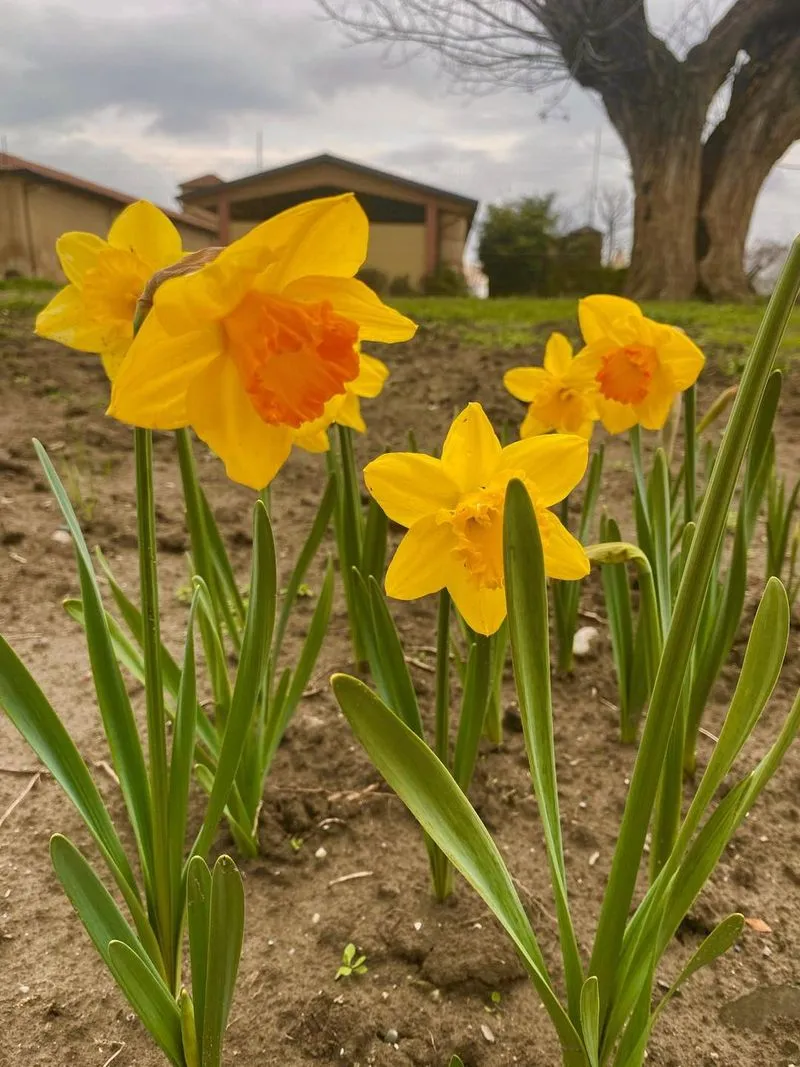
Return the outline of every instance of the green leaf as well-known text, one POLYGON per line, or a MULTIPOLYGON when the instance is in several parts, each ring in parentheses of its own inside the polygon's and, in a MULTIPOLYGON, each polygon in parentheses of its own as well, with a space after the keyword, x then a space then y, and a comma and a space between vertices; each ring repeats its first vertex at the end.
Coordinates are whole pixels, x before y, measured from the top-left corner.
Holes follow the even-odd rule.
POLYGON ((248 740, 252 719, 257 707, 259 695, 265 684, 275 613, 277 585, 275 547, 268 516, 263 502, 257 501, 254 510, 254 541, 249 600, 240 660, 232 697, 230 710, 214 776, 214 782, 203 823, 191 853, 205 856, 209 848, 233 787, 243 750, 248 740))
MULTIPOLYGON (((143 625, 141 612, 138 606, 133 603, 116 580, 109 564, 101 550, 97 548, 95 552, 96 559, 109 585, 112 597, 123 620, 139 647, 143 647, 143 625)), ((180 681, 180 668, 162 642, 161 647, 161 667, 165 690, 174 700, 180 681)))
POLYGON ((204 527, 214 568, 218 576, 221 590, 233 609, 237 623, 243 625, 246 615, 246 610, 244 600, 240 591, 212 509, 201 486, 200 493, 204 527))
POLYGON ((498 849, 469 802, 452 777, 423 740, 357 679, 337 674, 332 681, 335 695, 356 736, 379 771, 428 834, 475 889, 511 937, 556 1028, 567 1057, 566 1065, 586 1064, 581 1038, 554 993, 540 948, 498 849))
MULTIPOLYGON (((92 941, 107 966, 111 967, 109 945, 114 940, 123 942, 137 954, 158 979, 159 974, 155 964, 120 911, 116 903, 79 850, 64 836, 55 833, 50 842, 50 856, 56 874, 92 941)), ((155 954, 155 960, 160 958, 154 936, 151 940, 151 949, 155 954)))
POLYGON ((286 588, 281 609, 275 629, 275 635, 273 645, 273 658, 276 659, 282 647, 286 630, 298 592, 310 565, 317 553, 330 521, 337 499, 337 483, 334 475, 330 475, 322 498, 309 533, 298 557, 286 588))
POLYGON ((182 989, 178 999, 181 1018, 181 1027, 183 1051, 187 1067, 201 1067, 200 1055, 197 1040, 196 1025, 192 1000, 186 989, 182 989))
POLYGON ((672 604, 671 583, 671 508, 669 492, 669 472, 664 451, 659 448, 655 454, 648 486, 648 509, 653 550, 652 560, 660 613, 662 630, 665 634, 670 626, 672 604))
POLYGON ((740 937, 744 926, 744 917, 740 914, 732 914, 717 925, 696 950, 673 983, 661 999, 654 1013, 654 1022, 668 1002, 688 979, 700 969, 712 963, 730 949, 740 937))
POLYGON ((97 841, 112 869, 119 873, 131 892, 138 895, 137 884, 127 857, 98 790, 84 762, 67 731, 38 685, 6 641, 0 635, 0 706, 73 803, 97 841))
MULTIPOLYGON (((106 620, 114 649, 118 661, 140 684, 144 684, 144 668, 143 659, 140 648, 132 642, 122 629, 117 621, 110 613, 106 612, 106 620)), ((72 620, 85 629, 85 618, 82 601, 76 598, 63 600, 62 605, 67 614, 72 620)))
POLYGON ((221 856, 215 864, 212 877, 208 937, 208 953, 202 1041, 202 1067, 221 1067, 223 1039, 232 1001, 241 952, 244 923, 244 893, 240 874, 232 860, 227 856, 221 856))
POLYGON ((110 943, 109 950, 111 970, 121 988, 145 1027, 162 1050, 176 1067, 185 1067, 182 1048, 181 1017, 178 1005, 165 984, 126 943, 115 940, 110 943))
POLYGON ((151 804, 145 760, 131 705, 114 651, 99 590, 90 555, 68 496, 44 448, 35 439, 34 447, 69 529, 75 547, 84 610, 87 645, 98 704, 111 755, 137 842, 147 879, 152 855, 151 804))
POLYGON ((360 572, 364 578, 373 577, 380 583, 383 577, 387 548, 389 521, 379 504, 371 497, 368 504, 364 532, 364 537, 361 555, 360 572))
POLYGON ((543 829, 556 907, 571 1019, 575 1022, 579 1017, 580 994, 583 983, 583 969, 569 909, 557 789, 550 678, 549 645, 549 622, 546 579, 540 532, 529 493, 520 481, 513 479, 507 489, 504 516, 504 550, 509 629, 518 700, 531 776, 543 829))
POLYGON ((203 647, 207 666, 210 676, 216 714, 215 726, 218 735, 222 733, 231 702, 231 690, 228 672, 226 654, 211 594, 206 583, 198 574, 192 578, 193 591, 197 598, 197 609, 203 637, 203 647))
POLYGON ((473 775, 484 725, 490 686, 491 654, 490 639, 481 634, 474 634, 472 643, 469 648, 453 762, 453 778, 464 793, 468 791, 473 775))
MULTIPOLYGON (((194 631, 194 622, 201 591, 196 586, 188 614, 183 665, 177 701, 169 776, 168 821, 168 845, 173 871, 173 884, 179 884, 185 845, 188 806, 197 719, 197 694, 194 631)), ((175 929, 180 929, 184 903, 183 894, 176 894, 175 906, 177 911, 175 929)))
POLYGON ((591 1067, 598 1067, 599 1063, 599 998, 597 978, 591 975, 583 984, 580 996, 580 1012, 581 1026, 585 1044, 591 1067))
POLYGON ((195 1025, 198 1049, 202 1047, 205 1007, 205 996, 208 976, 210 912, 211 907, 212 881, 211 873, 204 859, 198 855, 189 860, 187 871, 187 925, 188 929, 195 1025))
MULTIPOLYGON (((405 658, 403 647, 383 593, 374 576, 366 579, 374 638, 374 646, 380 661, 380 674, 386 687, 389 707, 419 736, 423 736, 423 727, 415 690, 405 658)), ((354 576, 357 583, 360 576, 354 576)))

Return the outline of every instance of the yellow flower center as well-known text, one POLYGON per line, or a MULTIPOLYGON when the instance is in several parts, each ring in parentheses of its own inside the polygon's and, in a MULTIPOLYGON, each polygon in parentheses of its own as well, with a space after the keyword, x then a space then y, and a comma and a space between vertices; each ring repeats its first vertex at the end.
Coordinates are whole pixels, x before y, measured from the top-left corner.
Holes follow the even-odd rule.
POLYGON ((103 321, 116 320, 129 325, 132 334, 132 322, 137 302, 150 276, 150 272, 143 262, 134 254, 113 248, 106 248, 98 255, 96 265, 89 269, 84 276, 81 288, 87 320, 103 321))
POLYGON ((456 537, 455 555, 482 587, 490 589, 503 587, 503 515, 505 488, 488 490, 482 489, 465 497, 447 517, 456 537))
POLYGON ((602 366, 597 375, 600 391, 607 399, 626 404, 639 404, 648 396, 651 380, 658 365, 658 360, 655 350, 651 347, 640 345, 630 345, 611 352, 603 357, 602 366))
POLYGON ((307 304, 291 301, 275 295, 250 291, 223 322, 227 353, 233 359, 245 390, 259 416, 267 423, 296 427, 320 417, 328 399, 344 392, 346 383, 358 376, 359 362, 357 350, 358 326, 335 312, 329 303, 307 304))

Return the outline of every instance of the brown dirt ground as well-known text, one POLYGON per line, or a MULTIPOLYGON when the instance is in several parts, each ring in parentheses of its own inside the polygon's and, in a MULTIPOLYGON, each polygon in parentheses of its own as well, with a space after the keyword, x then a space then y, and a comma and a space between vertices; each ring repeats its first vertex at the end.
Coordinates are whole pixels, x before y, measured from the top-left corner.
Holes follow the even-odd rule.
MULTIPOLYGON (((263 859, 242 864, 248 901, 245 945, 225 1062, 310 1067, 314 1064, 442 1065, 457 1051, 469 1067, 553 1067, 560 1061, 550 1025, 509 945, 478 898, 462 883, 446 906, 433 904, 428 891, 426 856, 416 827, 355 744, 328 691, 327 676, 350 663, 346 619, 339 601, 312 688, 288 732, 267 786, 263 818, 263 859), (350 940, 367 953, 369 973, 358 979, 333 983, 343 946, 350 940), (361 870, 369 875, 331 887, 332 880, 361 870), (489 1012, 493 991, 502 994, 498 1010, 489 1012), (400 1035, 394 1046, 383 1039, 390 1028, 400 1035), (296 853, 289 838, 304 839, 296 853)), ((52 539, 61 521, 32 453, 31 436, 41 437, 79 501, 90 543, 103 546, 121 580, 136 589, 131 432, 103 417, 107 388, 98 361, 37 341, 19 329, 0 341, 0 627, 26 661, 74 736, 120 822, 122 815, 112 782, 101 767, 106 753, 81 634, 64 616, 61 599, 78 593, 71 549, 52 539)), ((712 924, 735 909, 767 921, 772 934, 746 932, 734 951, 696 977, 665 1014, 651 1045, 648 1062, 666 1067, 800 1063, 800 916, 797 905, 800 894, 800 751, 796 747, 734 841, 663 964, 661 978, 670 977, 712 924)), ((102 966, 50 870, 47 839, 56 830, 89 847, 84 827, 52 779, 42 775, 0 828, 0 1066, 13 1067, 71 1064, 125 1067, 155 1067, 163 1061, 102 966)), ((618 744, 613 707, 615 691, 599 584, 589 580, 582 605, 602 631, 594 657, 554 685, 560 794, 572 904, 582 946, 589 946, 634 752, 618 744)), ((454 411, 478 398, 497 425, 520 414, 501 386, 502 371, 526 359, 526 352, 473 352, 437 330, 422 330, 416 342, 384 353, 393 371, 388 389, 367 409, 372 431, 359 445, 363 459, 402 445, 411 426, 423 448, 438 445, 454 411)), ((472 792, 478 810, 506 854, 547 954, 553 959, 557 945, 543 848, 520 734, 510 731, 501 747, 482 751, 472 792)), ((178 592, 186 584, 185 541, 172 441, 162 435, 156 449, 164 624, 167 641, 179 648, 186 610, 178 592)), ((320 494, 324 471, 318 457, 294 456, 274 489, 274 512, 281 557, 287 566, 320 494)), ((218 462, 198 449, 202 475, 238 567, 248 566, 250 493, 228 483, 218 462)), ((36 762, 11 726, 0 719, 0 813, 32 782, 36 762)), ((774 735, 800 680, 797 629, 784 674, 746 756, 751 764, 774 735)), ((410 654, 423 661, 433 636, 433 604, 398 605, 396 615, 410 654)), ((779 436, 782 463, 796 469, 800 446, 800 384, 790 375, 785 389, 779 436)), ((625 446, 611 443, 603 499, 621 518, 631 509, 625 446)), ((737 673, 728 667, 708 713, 712 729, 737 673)), ((702 388, 701 409, 727 382, 709 369, 702 388)), ((432 675, 414 666, 421 702, 432 700, 432 675)), ((293 620, 296 641, 307 622, 312 605, 303 600, 293 620)), ((763 562, 753 560, 751 601, 762 584, 763 562)), ((233 847, 223 831, 219 849, 233 847)))

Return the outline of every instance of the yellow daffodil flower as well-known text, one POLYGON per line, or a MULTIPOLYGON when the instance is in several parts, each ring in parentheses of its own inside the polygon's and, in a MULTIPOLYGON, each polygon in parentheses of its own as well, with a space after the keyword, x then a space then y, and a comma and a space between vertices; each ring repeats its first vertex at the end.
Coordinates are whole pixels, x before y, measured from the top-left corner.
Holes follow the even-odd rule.
POLYGON ((303 203, 259 225, 196 272, 165 281, 155 292, 153 307, 131 347, 114 384, 109 415, 143 428, 168 429, 190 426, 224 462, 229 478, 259 490, 269 483, 286 460, 301 426, 324 416, 326 403, 342 394, 359 373, 358 341, 366 340, 389 342, 408 340, 417 329, 411 321, 385 305, 367 286, 352 277, 365 260, 368 234, 367 218, 352 193, 303 203))
POLYGON ((617 296, 597 295, 579 301, 579 320, 586 347, 575 357, 581 373, 593 372, 598 387, 597 409, 604 426, 611 433, 621 433, 638 423, 647 429, 658 430, 665 425, 676 396, 695 383, 705 362, 703 353, 680 329, 648 319, 634 302, 617 296))
POLYGON ((525 438, 553 430, 590 438, 597 415, 595 399, 597 388, 593 368, 573 358, 572 348, 567 338, 559 333, 552 333, 546 344, 543 367, 517 367, 507 372, 503 379, 506 389, 516 398, 529 404, 528 413, 520 428, 520 437, 525 438))
POLYGON ((109 378, 113 380, 133 339, 133 321, 136 304, 146 284, 154 273, 177 262, 182 256, 181 238, 176 228, 163 212, 148 202, 137 202, 124 209, 112 225, 106 241, 92 233, 68 232, 58 239, 56 249, 62 269, 69 282, 38 315, 35 330, 39 336, 57 341, 71 348, 100 355, 109 378))
POLYGON ((472 403, 454 419, 443 446, 441 459, 415 453, 386 454, 369 463, 363 473, 368 490, 392 520, 408 528, 388 568, 385 583, 387 595, 405 601, 447 589, 468 625, 481 634, 494 634, 506 616, 503 556, 503 517, 506 487, 512 478, 523 480, 533 503, 541 534, 546 573, 553 578, 573 580, 586 576, 590 566, 581 544, 569 533, 549 508, 564 498, 584 476, 588 460, 588 443, 584 437, 562 434, 533 437, 502 447, 480 404, 472 403))
POLYGON ((360 399, 373 398, 379 395, 390 372, 383 361, 359 351, 359 373, 353 381, 346 383, 344 393, 334 397, 326 403, 323 415, 318 419, 300 426, 293 437, 296 445, 310 452, 326 452, 329 447, 328 428, 333 423, 348 427, 358 432, 366 432, 366 426, 360 410, 360 399))

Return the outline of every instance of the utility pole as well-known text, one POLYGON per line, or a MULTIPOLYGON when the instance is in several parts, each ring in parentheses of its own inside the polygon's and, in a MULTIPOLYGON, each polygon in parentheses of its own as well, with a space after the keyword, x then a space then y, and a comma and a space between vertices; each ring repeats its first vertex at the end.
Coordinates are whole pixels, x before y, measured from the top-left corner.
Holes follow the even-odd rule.
POLYGON ((263 170, 263 134, 261 130, 258 130, 256 134, 256 169, 258 173, 263 170))

